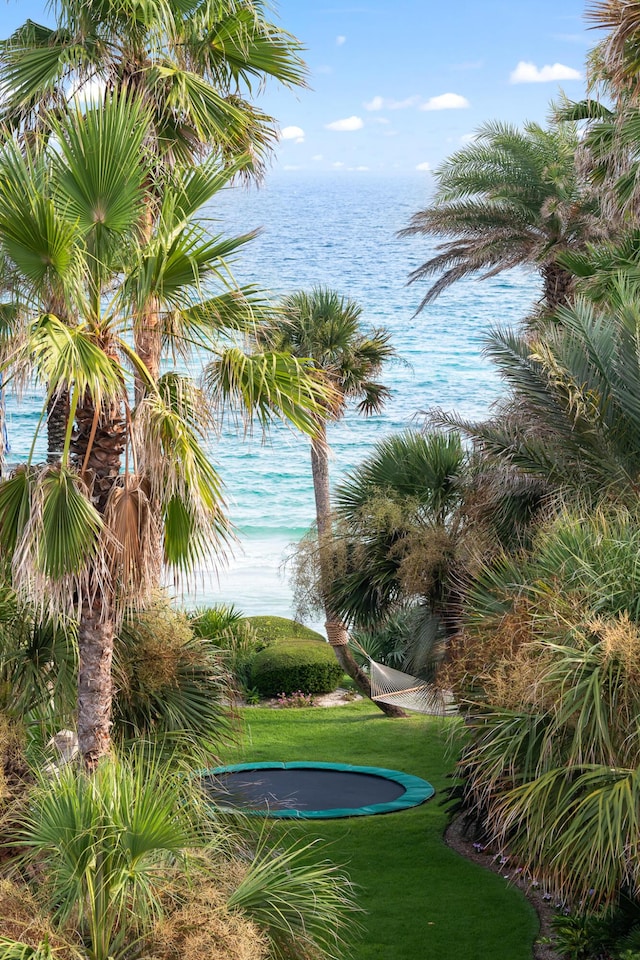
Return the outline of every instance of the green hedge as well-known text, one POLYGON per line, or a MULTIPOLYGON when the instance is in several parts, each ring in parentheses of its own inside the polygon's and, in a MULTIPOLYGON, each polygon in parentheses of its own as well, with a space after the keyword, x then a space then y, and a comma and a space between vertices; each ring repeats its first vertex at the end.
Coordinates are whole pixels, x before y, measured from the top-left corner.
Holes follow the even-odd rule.
POLYGON ((269 642, 278 642, 303 639, 326 643, 325 637, 313 630, 293 620, 281 617, 264 615, 266 616, 255 616, 246 618, 258 637, 269 642))
POLYGON ((325 643, 320 645, 317 641, 299 640, 292 640, 278 643, 257 654, 253 661, 251 676, 252 683, 262 696, 276 696, 281 693, 290 694, 297 691, 304 693, 327 693, 335 690, 342 676, 342 669, 338 663, 331 647, 325 643))

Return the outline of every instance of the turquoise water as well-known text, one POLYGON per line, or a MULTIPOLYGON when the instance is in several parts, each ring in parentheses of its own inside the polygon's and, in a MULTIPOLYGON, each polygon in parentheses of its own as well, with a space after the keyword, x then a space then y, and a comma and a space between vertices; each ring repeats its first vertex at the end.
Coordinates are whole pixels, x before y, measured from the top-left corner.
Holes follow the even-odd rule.
MULTIPOLYGON (((430 181, 425 177, 375 179, 371 174, 348 174, 307 181, 294 174, 269 181, 260 190, 240 188, 227 191, 209 212, 225 231, 239 233, 261 226, 262 234, 246 247, 232 269, 239 282, 256 282, 275 295, 323 284, 359 301, 366 324, 388 326, 401 361, 389 366, 384 377, 394 393, 383 414, 366 420, 351 413, 330 429, 334 482, 367 456, 376 441, 391 432, 419 423, 421 412, 436 407, 458 411, 469 417, 483 417, 500 392, 500 383, 482 353, 482 336, 491 325, 518 323, 539 295, 535 274, 517 270, 481 283, 469 280, 458 283, 417 317, 412 316, 426 288, 422 285, 406 286, 407 274, 427 258, 432 245, 421 239, 400 240, 394 235, 425 202, 430 181)), ((200 571, 184 598, 189 602, 232 601, 248 614, 267 613, 291 616, 291 594, 283 562, 292 545, 313 522, 314 510, 307 441, 283 426, 274 428, 267 439, 258 436, 248 439, 225 426, 219 438, 211 438, 210 450, 224 480, 229 512, 239 539, 233 557, 200 571)), ((40 397, 27 391, 18 404, 10 397, 7 404, 12 461, 25 457, 40 408, 40 397)))

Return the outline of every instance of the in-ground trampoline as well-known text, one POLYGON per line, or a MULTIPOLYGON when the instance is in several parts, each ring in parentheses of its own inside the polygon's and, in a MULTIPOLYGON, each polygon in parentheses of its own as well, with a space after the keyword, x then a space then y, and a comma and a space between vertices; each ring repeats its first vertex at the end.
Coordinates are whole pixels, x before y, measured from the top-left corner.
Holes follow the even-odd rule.
POLYGON ((288 762, 240 763, 216 768, 205 773, 205 786, 215 806, 221 809, 240 809, 253 814, 277 818, 294 818, 321 819, 380 814, 402 810, 421 804, 436 792, 430 783, 415 776, 388 769, 334 763, 288 762))

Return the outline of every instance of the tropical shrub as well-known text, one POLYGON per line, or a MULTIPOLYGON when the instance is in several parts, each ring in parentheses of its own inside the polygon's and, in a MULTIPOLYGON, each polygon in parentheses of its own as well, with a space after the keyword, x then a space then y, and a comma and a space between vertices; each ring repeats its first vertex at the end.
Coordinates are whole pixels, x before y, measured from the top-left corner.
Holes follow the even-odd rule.
POLYGON ((250 685, 251 665, 256 654, 268 645, 269 640, 258 635, 250 619, 245 618, 234 606, 219 605, 211 607, 200 608, 190 613, 189 618, 195 636, 211 642, 224 651, 224 662, 236 685, 243 691, 250 685))
POLYGON ((194 957, 211 960, 261 960, 265 957, 298 960, 341 958, 344 931, 355 908, 348 880, 332 865, 313 857, 314 844, 284 845, 280 834, 277 851, 272 849, 266 830, 256 839, 242 819, 220 821, 214 816, 197 780, 147 754, 136 752, 125 759, 104 759, 91 774, 69 764, 53 779, 42 778, 23 807, 14 840, 21 848, 18 860, 20 884, 0 887, 0 942, 0 958, 29 957, 42 942, 45 956, 48 931, 52 947, 70 942, 76 950, 61 954, 64 960, 75 952, 90 960, 121 960, 140 954, 166 960, 194 957), (24 923, 25 907, 32 922, 29 938, 24 923))
POLYGON ((183 757, 202 751, 211 758, 231 736, 231 720, 227 702, 229 690, 228 675, 219 649, 213 641, 195 635, 186 614, 174 611, 168 601, 161 598, 145 610, 132 616, 123 623, 115 648, 113 673, 116 689, 113 718, 115 739, 122 743, 148 740, 174 750, 179 748, 183 757))
POLYGON ((468 704, 471 741, 462 762, 471 801, 486 814, 491 830, 538 876, 588 911, 617 903, 622 891, 640 889, 637 813, 640 803, 640 530, 636 516, 622 509, 608 513, 596 511, 586 517, 565 513, 538 533, 531 556, 503 557, 485 569, 468 593, 465 620, 468 647, 477 646, 474 681, 475 701, 468 704))
POLYGON ((311 694, 306 694, 298 690, 290 694, 286 694, 282 693, 277 696, 277 706, 281 708, 300 708, 311 707, 315 705, 315 697, 311 694))
POLYGON ((252 683, 263 696, 276 696, 281 693, 290 694, 298 691, 305 694, 326 693, 331 692, 337 687, 343 672, 328 644, 321 644, 314 641, 301 640, 275 644, 258 654, 253 662, 252 673, 252 683))
POLYGON ((54 716, 57 724, 69 724, 74 710, 77 684, 77 625, 59 615, 54 619, 40 616, 30 605, 19 599, 9 585, 0 582, 0 711, 18 719, 28 714, 32 731, 37 723, 41 724, 47 737, 51 735, 54 716))

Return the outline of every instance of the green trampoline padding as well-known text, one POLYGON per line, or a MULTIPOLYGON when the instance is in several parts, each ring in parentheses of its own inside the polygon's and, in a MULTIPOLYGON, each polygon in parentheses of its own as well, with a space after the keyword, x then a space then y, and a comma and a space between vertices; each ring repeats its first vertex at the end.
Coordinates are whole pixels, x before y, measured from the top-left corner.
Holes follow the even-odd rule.
POLYGON ((255 815, 277 818, 320 819, 382 814, 407 809, 425 802, 436 793, 433 786, 423 779, 398 771, 375 767, 323 762, 260 762, 229 765, 205 771, 207 789, 217 807, 223 809, 239 809, 255 815))

